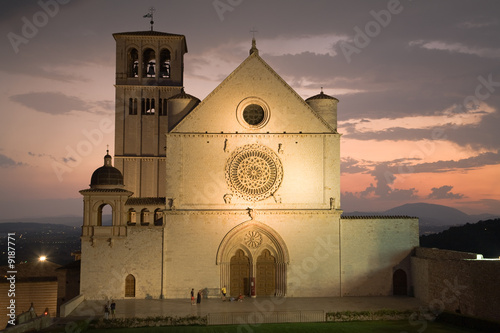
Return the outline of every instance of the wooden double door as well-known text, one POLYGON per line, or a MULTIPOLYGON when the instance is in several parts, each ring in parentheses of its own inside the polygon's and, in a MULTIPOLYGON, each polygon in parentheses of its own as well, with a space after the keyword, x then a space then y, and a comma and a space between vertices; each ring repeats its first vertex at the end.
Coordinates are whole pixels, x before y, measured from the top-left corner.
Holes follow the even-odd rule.
POLYGON ((250 258, 241 250, 237 250, 235 254, 231 259, 230 264, 230 297, 237 297, 241 294, 242 295, 251 296, 251 282, 255 277, 255 292, 256 296, 274 296, 276 292, 276 258, 265 248, 257 258, 255 266, 250 262, 250 258))

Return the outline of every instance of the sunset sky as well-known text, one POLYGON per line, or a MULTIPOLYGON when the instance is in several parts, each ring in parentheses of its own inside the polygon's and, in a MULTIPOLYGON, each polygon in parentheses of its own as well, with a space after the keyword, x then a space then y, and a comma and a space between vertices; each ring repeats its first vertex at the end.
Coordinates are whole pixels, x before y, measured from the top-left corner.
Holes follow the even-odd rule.
POLYGON ((344 211, 382 211, 405 203, 426 202, 451 206, 470 214, 483 213, 500 214, 500 1, 432 1, 417 0, 385 1, 186 0, 181 1, 42 0, 38 1, 3 1, 0 13, 0 103, 2 120, 0 124, 0 219, 82 214, 83 205, 79 190, 87 188, 93 171, 102 164, 107 144, 113 154, 115 43, 112 34, 116 32, 150 30, 149 19, 142 17, 154 6, 155 30, 185 35, 187 40, 184 83, 187 93, 203 99, 248 56, 253 29, 261 57, 305 99, 323 90, 341 101, 338 106, 339 131, 342 135, 341 205, 344 211))

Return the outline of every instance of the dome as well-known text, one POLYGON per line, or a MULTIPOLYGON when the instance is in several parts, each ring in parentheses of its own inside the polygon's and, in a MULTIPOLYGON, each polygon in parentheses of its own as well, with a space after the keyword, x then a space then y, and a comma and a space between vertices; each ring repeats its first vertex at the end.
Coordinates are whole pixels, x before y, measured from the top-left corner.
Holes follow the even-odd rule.
POLYGON ((109 186, 123 186, 123 176, 121 172, 116 168, 112 166, 111 161, 111 156, 107 153, 104 158, 104 166, 101 167, 95 170, 92 175, 91 180, 90 186, 91 188, 104 186, 108 187, 109 186))
POLYGON ((182 88, 180 93, 169 98, 170 100, 173 99, 185 99, 196 100, 197 102, 201 101, 199 99, 189 94, 185 93, 184 88, 182 88))
POLYGON ((336 100, 338 102, 339 100, 337 98, 324 94, 323 90, 321 90, 320 94, 318 94, 309 98, 306 99, 306 102, 312 100, 325 99, 336 100))

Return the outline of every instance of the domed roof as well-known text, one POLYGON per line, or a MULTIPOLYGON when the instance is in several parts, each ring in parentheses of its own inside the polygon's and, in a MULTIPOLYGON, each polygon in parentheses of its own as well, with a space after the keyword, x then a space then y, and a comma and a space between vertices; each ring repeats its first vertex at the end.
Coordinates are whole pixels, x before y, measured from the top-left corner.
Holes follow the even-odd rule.
POLYGON ((116 168, 112 166, 111 161, 111 157, 108 152, 104 158, 104 165, 93 172, 91 179, 90 187, 92 188, 102 186, 107 186, 111 185, 118 186, 123 186, 123 176, 120 171, 116 168))
POLYGON ((336 102, 340 101, 336 98, 325 94, 324 93, 322 88, 320 94, 318 94, 306 99, 306 102, 311 100, 326 99, 330 99, 338 101, 336 102))
POLYGON ((184 88, 182 88, 180 93, 169 98, 170 99, 190 99, 200 101, 199 99, 193 96, 186 93, 185 94, 184 88))

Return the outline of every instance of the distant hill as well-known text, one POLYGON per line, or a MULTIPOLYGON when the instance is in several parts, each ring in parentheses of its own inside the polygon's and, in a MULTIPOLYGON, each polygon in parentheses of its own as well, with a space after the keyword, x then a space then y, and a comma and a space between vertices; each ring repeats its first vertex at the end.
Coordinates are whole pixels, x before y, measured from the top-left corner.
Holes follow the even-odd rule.
MULTIPOLYGON (((0 220, 0 225, 6 223, 20 223, 18 222, 27 223, 32 223, 55 224, 73 226, 80 227, 83 223, 83 216, 58 216, 56 217, 44 217, 28 218, 10 219, 6 219, 0 220)), ((109 223, 111 220, 111 215, 103 215, 103 223, 109 223)))
POLYGON ((409 204, 405 204, 382 212, 349 212, 342 214, 347 216, 360 215, 360 216, 377 215, 402 215, 418 217, 420 226, 420 234, 426 234, 438 232, 448 229, 451 226, 463 225, 467 223, 474 223, 480 220, 490 219, 500 217, 491 214, 469 215, 457 209, 442 205, 423 203, 413 203, 409 204))
POLYGON ((424 235, 420 237, 420 246, 423 247, 445 249, 466 252, 470 252, 482 254, 486 258, 498 258, 500 255, 500 219, 490 219, 492 220, 480 221, 474 224, 466 223, 465 225, 452 227, 439 233, 430 235, 424 235))

